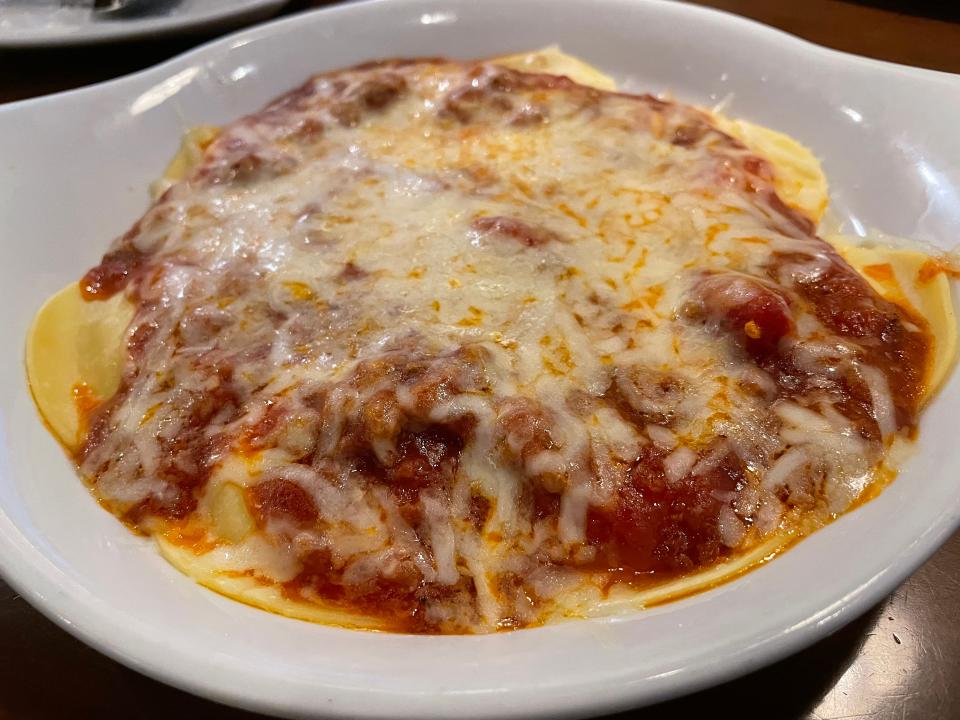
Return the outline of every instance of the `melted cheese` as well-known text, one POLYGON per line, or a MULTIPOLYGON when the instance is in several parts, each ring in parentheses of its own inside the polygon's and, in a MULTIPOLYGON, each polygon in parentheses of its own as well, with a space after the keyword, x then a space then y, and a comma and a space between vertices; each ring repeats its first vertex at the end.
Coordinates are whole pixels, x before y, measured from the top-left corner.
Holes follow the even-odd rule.
MULTIPOLYGON (((590 562, 585 520, 591 506, 610 502, 628 464, 647 443, 669 452, 662 461, 668 483, 712 472, 724 455, 704 445, 723 436, 754 472, 721 512, 719 535, 727 546, 751 549, 704 573, 639 594, 630 591, 627 602, 649 604, 730 578, 850 503, 869 480, 876 452, 858 442, 848 420, 827 405, 814 410, 778 400, 779 433, 760 423, 770 405, 757 391, 773 381, 756 367, 736 368, 736 353, 678 315, 692 289, 691 269, 708 266, 758 272, 749 242, 796 249, 798 241, 766 226, 768 212, 711 183, 712 155, 659 142, 655 115, 650 140, 625 160, 623 134, 637 105, 613 100, 585 138, 576 108, 536 99, 514 110, 523 121, 490 133, 431 121, 431 112, 458 77, 458 69, 407 74, 417 92, 356 129, 341 130, 324 115, 325 132, 315 147, 262 136, 270 128, 241 124, 229 130, 232 143, 255 149, 257 182, 231 182, 245 166, 232 164, 223 182, 199 182, 194 168, 219 173, 231 155, 209 128, 191 135, 167 172, 168 193, 133 241, 138 250, 169 258, 169 268, 148 291, 159 307, 136 320, 158 326, 160 337, 177 335, 195 358, 225 352, 248 397, 240 415, 204 414, 207 432, 245 432, 262 422, 279 397, 295 407, 269 448, 252 454, 235 444, 217 463, 193 519, 214 530, 212 551, 189 549, 167 531, 156 535, 168 560, 219 592, 295 617, 377 629, 385 624, 314 603, 292 602, 274 586, 295 576, 304 552, 322 547, 345 578, 358 585, 406 564, 430 584, 453 588, 467 576, 477 597, 475 609, 437 602, 430 621, 440 628, 490 630, 510 612, 519 624, 620 606, 623 601, 601 603, 596 587, 563 571, 525 565, 534 554, 567 562, 590 562), (447 498, 425 492, 418 527, 411 526, 391 492, 349 489, 351 468, 337 466, 336 451, 355 423, 389 428, 391 412, 441 426, 471 417, 473 425, 447 498), (267 476, 296 483, 320 511, 322 538, 277 518, 258 529, 246 493, 267 476), (774 493, 810 494, 796 474, 819 456, 830 457, 823 515, 800 519, 774 493), (638 428, 607 405, 588 413, 571 407, 571 397, 600 398, 613 385, 632 404, 669 421, 638 428), (526 477, 560 497, 556 521, 537 521, 521 510, 526 477), (650 397, 635 375, 669 372, 684 389, 677 397, 650 397), (529 572, 539 611, 504 589, 502 576, 529 572), (492 508, 479 533, 466 518, 472 496, 485 497, 492 508), (251 336, 269 358, 230 355, 232 337, 250 347, 251 336), (546 448, 528 445, 539 423, 548 423, 546 448), (457 392, 428 393, 430 379, 456 384, 457 392), (551 117, 531 133, 524 119, 544 111, 551 117), (307 447, 324 462, 295 463, 307 447), (307 398, 324 392, 321 417, 307 398), (233 272, 237 291, 222 281, 233 272)), ((165 460, 157 441, 182 431, 185 407, 218 388, 215 375, 189 372, 176 348, 162 343, 149 347, 151 374, 134 375, 107 440, 83 458, 102 498, 121 511, 147 499, 166 502, 171 488, 154 477, 165 460)), ((120 382, 119 348, 131 311, 121 295, 107 302, 84 303, 73 285, 41 309, 28 342, 28 371, 40 411, 69 448, 79 433, 73 387, 83 382, 107 398, 120 382), (93 346, 62 331, 80 317, 93 346), (69 358, 56 368, 46 357, 69 358)), ((945 277, 917 286, 913 260, 860 248, 843 252, 887 298, 917 310, 939 337, 929 388, 939 382, 953 355, 956 335, 945 277), (896 287, 874 266, 892 263, 896 287)), ((794 140, 748 123, 717 118, 719 125, 774 164, 776 191, 814 220, 826 206, 826 183, 814 157, 794 140)), ((612 80, 579 61, 553 50, 497 61, 610 89, 612 80)), ((893 436, 885 377, 870 366, 860 366, 882 433, 893 436)), ((391 466, 403 448, 384 430, 369 449, 381 465, 391 466)), ((825 330, 811 314, 796 321, 810 349, 825 330)))
MULTIPOLYGON (((710 116, 722 130, 740 140, 759 155, 771 161, 777 170, 775 184, 778 194, 789 204, 802 210, 813 219, 820 220, 829 202, 827 181, 818 161, 808 148, 787 135, 742 119, 732 119, 718 113, 709 112, 710 116)), ((498 58, 497 63, 517 70, 567 76, 578 83, 604 90, 617 90, 616 82, 609 76, 579 59, 563 53, 556 45, 541 50, 498 58)))
MULTIPOLYGON (((864 248, 857 239, 828 234, 827 239, 855 269, 867 278, 876 291, 889 300, 908 307, 929 322, 931 334, 935 341, 935 357, 928 388, 931 392, 939 386, 952 366, 956 355, 957 329, 947 274, 934 266, 934 271, 920 279, 921 267, 931 268, 929 254, 916 250, 888 247, 878 243, 864 248), (896 278, 896 287, 864 272, 864 267, 890 265, 896 278)), ((775 182, 778 194, 788 202, 819 222, 829 204, 828 183, 819 162, 810 150, 790 136, 740 118, 734 119, 712 111, 710 116, 724 131, 742 141, 759 155, 771 161, 776 171, 775 182)), ((496 63, 517 70, 567 76, 578 83, 604 90, 616 91, 617 86, 613 78, 578 58, 568 55, 554 45, 540 50, 496 58, 496 63)), ((154 197, 185 177, 199 162, 205 150, 220 131, 215 127, 199 126, 185 133, 180 149, 155 186, 154 197)))

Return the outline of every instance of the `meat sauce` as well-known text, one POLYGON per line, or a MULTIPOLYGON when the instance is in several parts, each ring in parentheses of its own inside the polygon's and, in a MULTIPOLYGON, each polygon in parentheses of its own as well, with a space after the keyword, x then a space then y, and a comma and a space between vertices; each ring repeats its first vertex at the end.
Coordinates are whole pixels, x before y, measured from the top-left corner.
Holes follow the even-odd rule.
POLYGON ((610 573, 618 580, 646 585, 652 572, 668 577, 713 564, 727 553, 720 540, 717 530, 717 516, 723 504, 719 499, 722 493, 734 490, 743 478, 743 471, 735 457, 727 456, 709 472, 674 483, 667 482, 662 462, 665 452, 648 445, 630 469, 628 482, 620 488, 619 496, 611 508, 592 508, 588 515, 588 539, 598 550, 594 566, 610 573))
POLYGON ((839 335, 855 339, 862 350, 866 362, 882 370, 887 377, 896 409, 898 427, 911 427, 915 424, 932 353, 932 344, 926 321, 909 313, 901 307, 884 300, 871 290, 868 283, 828 248, 832 260, 827 271, 814 281, 800 281, 797 285, 798 292, 814 309, 821 321, 839 335), (919 328, 921 332, 908 330, 909 326, 919 328))
POLYGON ((120 249, 105 255, 100 264, 89 270, 82 279, 80 285, 83 296, 86 300, 106 300, 122 290, 128 285, 135 275, 143 266, 146 258, 141 254, 129 249, 120 249))
POLYGON ((337 569, 328 551, 316 551, 304 558, 302 571, 294 579, 283 584, 282 591, 285 596, 296 601, 310 602, 311 598, 320 597, 327 606, 377 619, 382 623, 381 629, 397 632, 421 634, 436 634, 442 631, 425 617, 425 610, 430 604, 447 600, 458 595, 473 596, 474 590, 464 582, 452 587, 441 587, 423 584, 417 574, 410 572, 392 578, 379 577, 361 585, 345 584, 341 579, 342 573, 337 569))
MULTIPOLYGON (((882 299, 834 253, 827 269, 814 280, 799 279, 789 294, 777 286, 777 271, 799 258, 784 254, 774 255, 765 278, 726 272, 703 273, 694 285, 685 320, 706 325, 776 380, 778 399, 802 396, 808 379, 786 348, 796 330, 795 313, 805 304, 836 335, 856 340, 866 361, 887 375, 896 408, 897 429, 911 426, 916 420, 930 349, 929 335, 907 329, 924 323, 882 299)), ((649 442, 626 464, 625 478, 611 499, 586 509, 586 555, 573 552, 552 562, 639 586, 713 565, 732 552, 719 535, 718 517, 747 479, 748 470, 733 452, 718 455, 707 470, 669 481, 664 464, 668 451, 649 442)), ((424 521, 421 494, 430 491, 447 498, 477 421, 468 415, 438 422, 432 415, 442 402, 463 393, 485 393, 480 369, 471 381, 410 357, 391 364, 360 366, 350 388, 360 392, 384 382, 413 386, 414 403, 403 411, 393 389, 367 395, 359 418, 349 421, 336 449, 336 461, 352 468, 352 478, 364 488, 388 488, 406 522, 417 532, 424 521), (388 441, 389 453, 376 443, 388 441)), ((216 416, 222 424, 241 417, 241 400, 231 388, 231 368, 227 364, 211 373, 211 390, 189 400, 181 429, 173 439, 163 439, 157 474, 171 490, 162 500, 154 497, 127 510, 124 516, 135 525, 150 517, 181 523, 196 509, 200 494, 227 446, 252 452, 281 445, 305 468, 318 467, 320 425, 332 415, 326 394, 317 394, 296 418, 283 398, 275 399, 256 422, 232 437, 209 437, 203 432, 216 416), (306 433, 294 449, 281 438, 292 422, 300 422, 306 433)), ((356 584, 344 580, 344 569, 327 550, 314 550, 300 558, 301 571, 282 587, 288 597, 304 600, 319 597, 331 605, 383 618, 392 629, 414 632, 439 631, 424 611, 432 604, 460 597, 474 603, 477 592, 465 575, 448 587, 428 583, 412 563, 400 563, 394 572, 356 584)), ((515 397, 500 404, 495 428, 498 459, 522 476, 521 500, 536 522, 558 523, 562 512, 563 482, 529 468, 533 457, 557 448, 550 415, 529 398, 515 397)), ((503 72, 488 78, 477 73, 469 86, 452 91, 444 112, 461 124, 485 113, 508 115, 517 112, 515 92, 535 88, 541 92, 570 89, 572 83, 564 78, 503 72)), ((321 525, 324 507, 298 482, 266 476, 246 491, 249 511, 261 531, 277 520, 307 529, 321 525)), ((345 127, 355 127, 366 115, 382 113, 409 89, 403 78, 390 72, 335 95, 332 114, 345 127)), ((123 245, 86 274, 81 286, 86 300, 105 299, 139 280, 150 259, 123 245)), ((813 223, 785 205, 768 187, 773 172, 765 161, 747 155, 735 169, 781 221, 789 236, 812 236, 813 223)), ((513 241, 531 252, 545 252, 563 240, 559 234, 512 217, 475 217, 472 230, 513 241)), ((879 440, 867 392, 855 377, 842 377, 830 388, 844 413, 858 424, 865 438, 879 440)), ((649 424, 669 424, 670 414, 640 408, 626 400, 615 379, 593 408, 611 409, 641 435, 649 424)), ((89 414, 89 431, 78 461, 95 449, 109 431, 113 411, 125 394, 123 386, 117 396, 89 414)), ((708 133, 721 135, 733 149, 739 144, 702 122, 676 127, 671 142, 682 149, 696 145, 708 133)), ((479 491, 469 497, 468 519, 479 534, 497 508, 479 491)), ((667 377, 645 380, 654 395, 683 395, 683 385, 667 377)), ((311 90, 307 85, 267 109, 267 114, 308 103, 311 90)), ((144 322, 132 336, 129 352, 137 359, 156 327, 144 322)), ((337 280, 355 284, 369 275, 351 260, 337 280)), ((462 349, 456 362, 482 368, 482 358, 462 349)), ((668 105, 646 95, 638 100, 656 111, 668 105)), ((522 591, 522 577, 506 583, 501 592, 522 591)), ((697 462, 717 452, 712 445, 697 453, 697 462)), ((581 100, 589 107, 599 96, 592 90, 581 100)), ((523 619, 506 618, 506 626, 524 625, 523 619)))
POLYGON ((314 501, 302 487, 294 482, 278 478, 261 481, 249 491, 249 503, 260 526, 264 526, 270 517, 288 518, 300 524, 311 524, 317 520, 318 514, 314 501))

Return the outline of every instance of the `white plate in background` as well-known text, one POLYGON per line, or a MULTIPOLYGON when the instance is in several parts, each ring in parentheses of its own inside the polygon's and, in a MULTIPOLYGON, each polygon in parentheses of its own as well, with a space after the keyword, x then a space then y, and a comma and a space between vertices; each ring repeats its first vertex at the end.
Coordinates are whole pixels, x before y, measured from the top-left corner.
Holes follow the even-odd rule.
MULTIPOLYGON (((494 55, 558 43, 636 89, 672 92, 678 99, 709 104, 733 94, 728 112, 786 131, 820 155, 832 186, 834 209, 850 229, 873 228, 951 248, 960 220, 960 78, 838 54, 743 19, 685 4, 644 0, 377 0, 340 6, 245 30, 138 74, 89 88, 0 107, 0 404, 0 570, 19 593, 66 629, 121 662, 183 689, 244 707, 297 717, 577 717, 658 701, 740 675, 824 637, 875 604, 927 558, 960 522, 960 447, 954 430, 960 409, 960 375, 952 378, 923 415, 917 453, 883 495, 804 541, 782 557, 734 582, 679 602, 615 619, 584 621, 490 636, 411 636, 357 632, 299 622, 258 611, 201 589, 164 562, 146 540, 135 537, 92 500, 34 410, 25 382, 21 352, 30 319, 46 297, 96 263, 111 238, 124 231, 146 208, 148 183, 160 173, 189 125, 227 122, 301 82, 311 73, 379 57, 447 54, 459 57, 494 55)), ((865 696, 875 691, 863 677, 865 696)))
POLYGON ((130 40, 163 34, 208 31, 250 23, 268 17, 289 0, 171 0, 161 0, 164 9, 154 14, 122 18, 117 17, 97 18, 88 7, 60 7, 60 0, 0 0, 0 48, 55 46, 84 44, 118 40, 130 40))

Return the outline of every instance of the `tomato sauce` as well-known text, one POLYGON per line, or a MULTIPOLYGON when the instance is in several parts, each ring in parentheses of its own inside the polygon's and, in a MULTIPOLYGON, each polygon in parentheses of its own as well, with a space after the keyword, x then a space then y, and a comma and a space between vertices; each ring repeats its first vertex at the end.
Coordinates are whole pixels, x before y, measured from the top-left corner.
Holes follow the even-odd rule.
POLYGON ((675 483, 667 482, 662 461, 667 452, 647 445, 630 470, 629 482, 620 488, 620 495, 611 508, 591 507, 588 514, 588 540, 597 550, 596 560, 592 564, 596 569, 609 572, 619 580, 644 584, 649 573, 666 573, 667 577, 699 567, 712 565, 729 552, 721 543, 717 530, 717 517, 723 504, 716 494, 734 490, 743 479, 743 470, 736 458, 730 454, 701 476, 689 476, 675 483))
POLYGON ((146 257, 132 250, 122 248, 106 254, 98 265, 89 270, 80 282, 81 292, 85 300, 106 300, 125 288, 134 276, 144 265, 146 257))
MULTIPOLYGON (((701 323, 774 378, 779 399, 799 398, 813 379, 785 349, 797 331, 797 311, 808 308, 833 334, 856 341, 865 362, 885 373, 893 396, 898 430, 915 424, 932 344, 923 321, 881 298, 834 253, 825 271, 810 279, 799 278, 789 292, 775 282, 781 265, 810 258, 780 254, 774 256, 765 279, 724 271, 698 275, 687 321, 701 323)), ((350 389, 363 405, 361 412, 348 417, 334 457, 365 490, 388 490, 401 516, 416 534, 424 521, 423 498, 427 493, 446 501, 477 420, 468 416, 440 423, 432 414, 445 401, 464 392, 486 392, 477 349, 476 356, 430 365, 437 358, 408 356, 359 365, 350 389), (406 382, 415 403, 402 409, 394 388, 364 394, 377 385, 392 388, 406 382), (473 361, 473 379, 463 369, 473 361)), ((722 541, 718 523, 733 494, 747 484, 748 469, 732 451, 722 455, 700 471, 669 479, 664 463, 669 451, 649 441, 624 465, 626 475, 609 502, 587 506, 584 556, 573 553, 550 562, 639 587, 714 565, 734 552, 722 541)), ((210 379, 210 389, 185 399, 176 436, 159 438, 160 461, 155 473, 170 490, 125 510, 124 519, 134 524, 153 517, 177 523, 188 519, 227 446, 251 452, 277 447, 293 417, 285 398, 273 398, 257 420, 229 437, 206 435, 215 417, 222 426, 242 416, 242 396, 233 389, 230 363, 211 368, 198 361, 197 372, 210 379)), ((299 557, 301 570, 281 588, 287 597, 309 603, 319 597, 335 607, 384 619, 391 629, 418 632, 438 631, 428 612, 430 604, 458 597, 475 606, 478 590, 465 575, 451 587, 427 582, 413 561, 397 562, 389 571, 348 582, 345 564, 326 549, 313 549, 299 557)), ((531 459, 559 448, 549 411, 520 396, 502 401, 492 426, 497 442, 491 459, 518 475, 518 501, 533 523, 557 526, 562 515, 565 478, 530 471, 531 459)), ((693 147, 711 133, 731 156, 729 179, 772 212, 777 231, 815 242, 813 222, 784 203, 771 188, 772 167, 702 119, 675 127, 668 141, 681 148, 693 147)), ((508 118, 521 111, 540 123, 548 119, 546 111, 515 108, 517 90, 575 88, 567 78, 500 71, 476 72, 470 84, 451 92, 443 111, 463 124, 488 111, 508 118)), ((685 394, 683 382, 666 371, 639 378, 615 378, 607 391, 582 402, 614 410, 641 437, 650 425, 670 425, 672 400, 685 394), (641 410, 626 398, 628 381, 643 387, 652 410, 641 410)), ((323 508, 305 486, 283 477, 265 476, 246 490, 246 503, 261 532, 275 521, 308 530, 323 525, 323 508)), ((335 85, 328 112, 342 126, 355 127, 368 115, 384 112, 409 89, 401 76, 388 72, 355 86, 335 85)), ((148 265, 149 257, 133 250, 127 238, 84 276, 80 286, 85 300, 104 300, 125 289, 148 265)), ((830 377, 834 405, 870 442, 882 441, 867 388, 855 376, 830 377)), ((475 218, 471 230, 504 238, 534 252, 564 240, 559 234, 505 214, 475 218)), ((320 424, 344 408, 330 406, 326 390, 304 400, 304 426, 309 437, 292 461, 312 470, 323 457, 315 448, 320 424)), ((116 397, 99 406, 83 405, 90 429, 78 458, 96 448, 110 431, 111 414, 127 390, 123 386, 116 397)), ((236 154, 223 181, 249 179, 263 170, 258 147, 234 146, 222 138, 222 149, 236 154)), ((497 508, 488 498, 471 490, 467 521, 481 534, 497 508)), ((156 324, 141 322, 131 334, 127 352, 136 363, 158 337, 156 324)), ((266 108, 267 119, 308 103, 316 89, 312 81, 266 108)), ((504 594, 524 592, 523 576, 504 572, 495 591, 504 594)), ((369 274, 351 260, 336 279, 356 285, 369 274)), ((668 107, 667 102, 646 96, 637 99, 656 112, 668 107)), ((578 99, 586 108, 597 104, 601 94, 585 90, 578 99)), ((514 615, 502 619, 500 627, 520 627, 526 621, 514 615)), ((697 450, 697 463, 717 454, 715 445, 697 450)), ((571 461, 590 468, 590 450, 571 461)), ((287 318, 275 310, 277 323, 287 318)))

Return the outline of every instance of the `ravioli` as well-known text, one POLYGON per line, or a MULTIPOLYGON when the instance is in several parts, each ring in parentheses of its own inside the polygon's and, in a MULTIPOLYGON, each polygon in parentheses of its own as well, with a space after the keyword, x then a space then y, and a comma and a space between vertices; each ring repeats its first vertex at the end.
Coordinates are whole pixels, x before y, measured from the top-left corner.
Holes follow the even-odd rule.
MULTIPOLYGON (((957 327, 948 275, 943 267, 930 262, 931 258, 919 250, 875 244, 865 247, 860 239, 829 233, 824 238, 837 248, 846 261, 870 282, 875 290, 889 300, 908 308, 928 322, 934 345, 934 356, 928 384, 928 393, 939 387, 952 367, 956 357, 957 327)), ((809 149, 789 136, 742 119, 733 119, 710 111, 711 117, 723 131, 738 139, 760 156, 769 159, 776 170, 775 187, 780 198, 819 223, 829 205, 828 182, 819 162, 809 149)), ((496 62, 516 69, 568 76, 577 82, 604 90, 617 90, 617 85, 612 78, 579 59, 565 54, 554 45, 541 50, 499 58, 496 62)))
POLYGON ((951 366, 957 338, 947 278, 911 251, 835 245, 890 305, 870 296, 833 256, 808 239, 827 205, 826 181, 814 156, 794 140, 764 128, 651 98, 592 94, 553 75, 609 91, 613 80, 576 59, 550 49, 476 65, 420 61, 365 67, 319 78, 224 132, 205 127, 190 134, 166 174, 156 206, 85 281, 89 301, 72 285, 41 308, 28 340, 27 369, 40 412, 109 508, 158 540, 165 558, 204 585, 247 603, 294 617, 345 626, 421 632, 483 632, 661 602, 734 577, 844 510, 870 483, 888 476, 881 448, 912 428, 912 415, 951 366), (780 255, 810 257, 906 343, 900 348, 923 367, 884 366, 886 350, 863 349, 844 309, 782 274, 760 277, 748 254, 773 243, 780 255), (823 336, 841 338, 857 392, 790 389, 782 363, 808 362, 818 383, 828 382, 809 352, 823 336), (643 516, 660 529, 653 540, 623 523, 624 492, 695 506, 709 521, 643 516), (215 266, 237 274, 231 284, 207 286, 169 323, 170 291, 203 281, 215 266), (622 134, 633 122, 650 146, 632 149, 644 172, 620 164, 622 134), (115 279, 139 278, 138 296, 97 292, 115 279), (837 465, 815 469, 810 450, 825 442, 837 465), (580 157, 596 175, 572 174, 554 158, 580 157), (596 103, 605 119, 584 133, 580 113, 596 103), (424 123, 415 103, 439 109, 415 138, 404 124, 424 123), (244 214, 254 199, 284 231, 244 214), (735 447, 738 432, 748 442, 770 442, 766 456, 735 447), (652 238, 675 246, 684 264, 665 260, 652 238), (265 291, 236 267, 238 255, 249 259, 265 291), (632 341, 634 334, 670 358, 664 365, 632 341), (453 227, 466 244, 435 245, 453 227), (141 264, 166 279, 152 291, 141 264), (168 351, 154 335, 162 328, 177 340, 168 351), (665 369, 679 358, 691 368, 683 377, 665 369), (697 173, 675 170, 673 155, 682 155, 697 173), (909 390, 898 398, 888 387, 896 377, 909 390), (161 377, 146 388, 140 365, 161 377), (745 179, 745 190, 729 193, 723 184, 745 179), (608 186, 614 201, 588 191, 608 186), (120 449, 136 466, 110 459, 120 449), (741 175, 712 179, 733 165, 741 175), (704 398, 691 412, 685 394, 704 398), (243 382, 242 397, 223 387, 243 382), (303 316, 322 324, 296 328, 303 316))
POLYGON ((66 287, 48 300, 37 314, 27 338, 26 364, 33 397, 44 419, 62 444, 73 452, 81 443, 81 415, 84 409, 110 398, 119 386, 125 352, 123 335, 134 314, 134 309, 121 294, 101 303, 90 303, 83 300, 78 283, 66 287))

